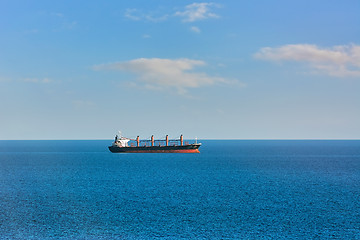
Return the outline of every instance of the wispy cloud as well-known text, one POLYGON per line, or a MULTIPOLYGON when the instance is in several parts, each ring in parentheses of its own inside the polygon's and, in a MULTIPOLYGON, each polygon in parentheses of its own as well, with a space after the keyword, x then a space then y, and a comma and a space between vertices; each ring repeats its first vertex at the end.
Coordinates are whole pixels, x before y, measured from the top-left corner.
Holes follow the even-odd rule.
POLYGON ((210 76, 203 72, 194 72, 193 70, 197 67, 205 66, 207 64, 203 61, 184 58, 180 59, 141 58, 129 61, 105 64, 93 66, 95 70, 113 70, 129 72, 136 74, 139 83, 140 82, 144 84, 142 85, 148 88, 164 90, 165 89, 176 89, 178 93, 186 93, 188 88, 196 88, 209 85, 212 85, 216 83, 229 83, 229 80, 219 77, 210 76))
POLYGON ((48 78, 24 78, 23 80, 24 82, 35 83, 43 83, 45 84, 53 82, 54 81, 48 78))
POLYGON ((142 21, 159 22, 167 20, 169 16, 168 14, 163 14, 156 12, 150 12, 144 13, 142 10, 133 8, 132 9, 128 8, 130 9, 126 9, 124 16, 129 19, 135 21, 142 21))
POLYGON ((57 19, 59 26, 53 30, 55 31, 66 30, 70 30, 74 29, 78 25, 77 21, 72 21, 67 18, 63 13, 55 12, 53 12, 49 14, 56 19, 57 19))
POLYGON ((124 16, 129 19, 135 21, 142 21, 161 22, 167 20, 171 17, 181 17, 183 22, 193 22, 206 19, 213 18, 219 18, 220 16, 214 13, 212 9, 220 7, 219 5, 214 3, 193 3, 184 7, 183 6, 183 11, 167 11, 167 13, 164 12, 164 9, 159 9, 155 11, 144 11, 140 9, 133 8, 129 8, 125 10, 124 16))
POLYGON ((191 31, 196 33, 200 33, 201 31, 198 27, 194 26, 193 25, 190 29, 191 31))
POLYGON ((64 18, 64 14, 62 13, 56 12, 52 12, 51 15, 62 18, 64 18))
POLYGON ((138 21, 142 19, 141 15, 139 14, 137 9, 126 9, 124 16, 129 19, 136 21, 138 21))
POLYGON ((315 45, 303 44, 297 44, 293 45, 286 45, 275 48, 267 47, 260 49, 254 56, 255 58, 264 60, 281 62, 284 61, 294 61, 307 63, 311 69, 315 70, 315 72, 337 77, 356 77, 360 76, 360 46, 352 44, 348 45, 334 46, 330 48, 321 48, 315 45))
POLYGON ((185 6, 185 10, 183 11, 178 11, 173 15, 182 17, 184 22, 191 22, 208 19, 209 18, 219 18, 219 15, 216 14, 212 12, 212 8, 217 7, 219 6, 213 3, 192 3, 192 4, 185 6))

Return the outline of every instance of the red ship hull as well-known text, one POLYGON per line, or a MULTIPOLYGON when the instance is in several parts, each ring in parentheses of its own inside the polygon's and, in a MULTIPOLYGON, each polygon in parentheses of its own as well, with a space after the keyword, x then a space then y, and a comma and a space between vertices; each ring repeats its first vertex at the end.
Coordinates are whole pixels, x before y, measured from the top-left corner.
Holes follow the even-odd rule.
POLYGON ((199 153, 201 152, 197 149, 202 145, 200 144, 189 144, 187 145, 164 146, 149 146, 129 147, 120 147, 115 145, 111 146, 109 146, 109 150, 114 153, 199 153))

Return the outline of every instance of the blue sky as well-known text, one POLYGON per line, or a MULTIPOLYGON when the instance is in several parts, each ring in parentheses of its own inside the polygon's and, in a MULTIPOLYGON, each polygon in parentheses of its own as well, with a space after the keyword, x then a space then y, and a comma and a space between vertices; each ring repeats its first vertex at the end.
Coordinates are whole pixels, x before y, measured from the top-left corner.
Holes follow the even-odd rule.
POLYGON ((135 1, 8 1, 0 0, 0 139, 111 139, 119 129, 128 137, 140 136, 146 138, 154 134, 157 139, 169 134, 172 138, 184 133, 185 138, 220 139, 360 139, 360 1, 306 1, 240 1, 230 0, 206 2, 198 1, 139 0, 135 1))

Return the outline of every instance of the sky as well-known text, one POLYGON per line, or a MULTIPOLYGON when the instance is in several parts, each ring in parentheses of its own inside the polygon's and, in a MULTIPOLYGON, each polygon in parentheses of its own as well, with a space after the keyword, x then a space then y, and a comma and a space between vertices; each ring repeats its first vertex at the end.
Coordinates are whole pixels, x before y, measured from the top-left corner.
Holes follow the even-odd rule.
POLYGON ((163 138, 166 134, 175 139, 182 133, 185 138, 214 139, 360 139, 360 1, 308 0, 241 1, 235 0, 201 1, 173 0, 91 1, 0 0, 0 139, 6 140, 21 139, 112 139, 119 129, 124 136, 148 138, 153 134, 157 138, 163 138))

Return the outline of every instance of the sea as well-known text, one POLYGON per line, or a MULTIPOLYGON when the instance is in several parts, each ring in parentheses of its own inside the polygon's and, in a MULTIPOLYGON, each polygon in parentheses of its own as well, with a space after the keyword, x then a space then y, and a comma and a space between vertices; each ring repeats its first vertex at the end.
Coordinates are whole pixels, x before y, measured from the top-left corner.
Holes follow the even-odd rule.
POLYGON ((107 148, 113 140, 92 140, 4 141, 0 142, 0 239, 360 239, 360 140, 201 140, 200 154, 172 153, 132 153, 118 154, 110 153, 107 148))

